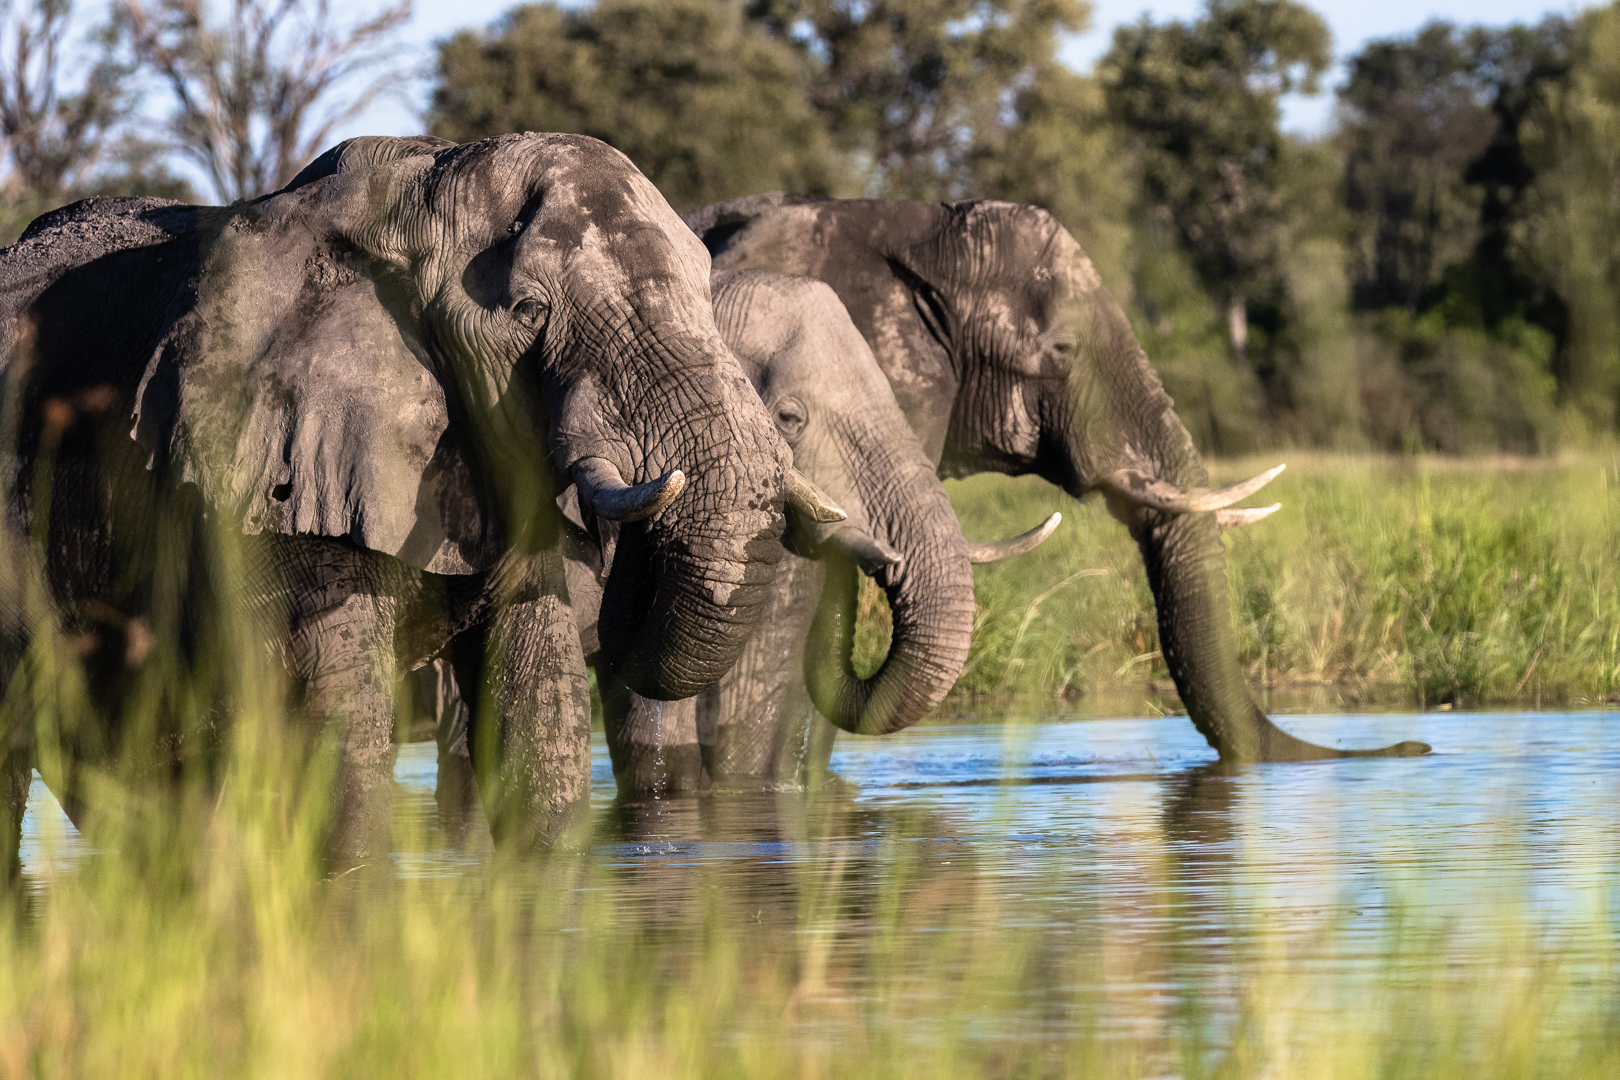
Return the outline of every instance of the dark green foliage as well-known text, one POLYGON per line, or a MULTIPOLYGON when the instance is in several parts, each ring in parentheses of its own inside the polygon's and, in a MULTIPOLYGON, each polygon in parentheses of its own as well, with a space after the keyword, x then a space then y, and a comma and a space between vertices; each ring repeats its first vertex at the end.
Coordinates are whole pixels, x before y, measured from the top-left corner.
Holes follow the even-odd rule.
POLYGON ((1351 299, 1356 308, 1382 313, 1362 321, 1361 377, 1368 439, 1383 447, 1540 452, 1558 445, 1558 401, 1571 387, 1569 290, 1537 263, 1526 241, 1544 215, 1538 205, 1546 178, 1524 136, 1540 131, 1553 89, 1568 80, 1572 26, 1554 16, 1535 26, 1460 29, 1443 22, 1430 23, 1410 38, 1372 42, 1352 61, 1351 78, 1339 95, 1343 106, 1339 144, 1345 160, 1344 197, 1349 219, 1351 299))
POLYGON ((904 198, 963 198, 976 194, 973 159, 1001 142, 1009 100, 1059 76, 1055 58, 1059 34, 1083 28, 1088 8, 1078 0, 750 0, 748 15, 804 53, 815 74, 811 100, 845 151, 851 153, 866 173, 868 194, 904 198))
POLYGON ((1555 367, 1565 400, 1587 424, 1599 431, 1613 430, 1620 391, 1620 205, 1615 200, 1616 178, 1620 176, 1620 4, 1581 14, 1570 36, 1569 70, 1564 78, 1540 86, 1539 99, 1520 126, 1522 151, 1537 177, 1524 196, 1519 252, 1525 262, 1524 273, 1554 290, 1568 316, 1555 367))
MULTIPOLYGON (((514 6, 496 25, 441 41, 429 125, 457 141, 518 129, 585 132, 623 149, 679 209, 772 189, 926 199, 993 198, 1045 206, 1078 238, 1126 311, 1200 448, 1225 454, 1286 443, 1350 449, 1541 452, 1612 435, 1620 407, 1620 3, 1500 29, 1433 22, 1410 35, 1368 43, 1350 61, 1333 133, 1317 140, 1287 136, 1279 128, 1281 94, 1316 90, 1331 54, 1323 21, 1299 0, 1211 0, 1195 19, 1123 26, 1094 77, 1077 74, 1056 61, 1061 36, 1087 25, 1083 0, 578 0, 514 6)), ((173 146, 154 144, 130 123, 122 81, 139 58, 126 31, 88 33, 87 11, 56 0, 16 0, 11 31, 28 26, 36 58, 47 40, 81 58, 51 78, 11 79, 0 101, 9 149, 0 231, 14 236, 36 213, 83 194, 192 195, 166 165, 173 146)), ((150 10, 190 12, 195 0, 166 0, 150 10)))
POLYGON ((1279 96, 1292 90, 1314 91, 1331 58, 1330 35, 1320 16, 1291 0, 1212 0, 1198 22, 1155 25, 1147 21, 1117 29, 1113 47, 1098 66, 1111 113, 1136 141, 1141 158, 1143 193, 1151 206, 1172 221, 1207 291, 1228 307, 1234 351, 1241 355, 1247 346, 1247 307, 1274 295, 1280 283, 1280 258, 1286 235, 1283 189, 1290 147, 1280 130, 1279 96))
POLYGON ((745 20, 739 3, 700 0, 605 0, 595 6, 567 9, 548 3, 516 7, 489 31, 462 31, 439 45, 438 78, 428 122, 433 133, 460 142, 512 131, 562 131, 595 136, 625 152, 679 210, 774 188, 839 194, 843 174, 821 121, 806 102, 810 76, 798 53, 745 20))
POLYGON ((1483 86, 1464 35, 1449 23, 1435 21, 1410 38, 1373 41, 1351 60, 1348 82, 1339 92, 1341 123, 1338 141, 1345 160, 1344 203, 1352 216, 1351 265, 1354 302, 1365 309, 1399 305, 1416 314, 1437 287, 1444 268, 1467 257, 1478 240, 1481 193, 1464 179, 1464 172, 1492 138, 1494 127, 1487 86, 1483 86))

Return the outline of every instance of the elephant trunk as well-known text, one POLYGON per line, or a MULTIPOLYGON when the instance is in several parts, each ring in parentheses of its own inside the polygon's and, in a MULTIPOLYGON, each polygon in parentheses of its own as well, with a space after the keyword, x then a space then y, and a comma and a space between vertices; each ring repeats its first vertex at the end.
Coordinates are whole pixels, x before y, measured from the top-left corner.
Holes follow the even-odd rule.
POLYGON ((1170 515, 1154 512, 1138 531, 1138 542, 1156 604, 1161 654, 1193 723, 1224 761, 1295 761, 1360 756, 1392 756, 1419 751, 1420 744, 1405 744, 1373 751, 1348 751, 1319 746, 1291 736, 1276 726, 1253 701, 1246 686, 1229 623, 1220 528, 1213 513, 1170 515))
POLYGON ((696 695, 719 680, 736 660, 761 616, 782 551, 773 530, 740 542, 745 554, 742 559, 723 559, 687 542, 675 542, 644 521, 621 527, 610 575, 603 592, 599 631, 603 658, 623 682, 642 697, 670 702, 696 695))
MULTIPOLYGON (((947 695, 967 660, 974 613, 973 576, 967 548, 946 493, 919 452, 916 461, 869 461, 857 489, 877 537, 884 537, 900 558, 876 569, 875 578, 887 593, 894 626, 889 651, 878 672, 863 680, 853 668, 853 650, 861 572, 852 553, 828 551, 826 583, 809 636, 805 659, 806 683, 818 710, 840 729, 862 735, 882 735, 914 725, 947 695)), ((850 441, 870 455, 871 448, 896 445, 877 436, 850 441)))
POLYGON ((618 527, 611 572, 604 588, 599 629, 603 658, 625 684, 645 698, 676 701, 702 692, 725 674, 742 650, 762 613, 780 561, 788 453, 740 371, 732 375, 714 361, 730 354, 716 333, 679 342, 661 341, 638 363, 639 370, 654 373, 612 406, 616 415, 633 418, 646 402, 667 402, 666 414, 679 424, 676 434, 648 432, 640 438, 635 468, 621 470, 624 482, 644 486, 679 471, 685 476, 674 497, 644 506, 618 527))
POLYGON ((1317 746, 1281 731, 1256 704, 1247 689, 1230 620, 1219 512, 1195 500, 1165 500, 1157 490, 1162 481, 1168 490, 1187 492, 1206 487, 1207 473, 1191 439, 1117 306, 1105 299, 1092 306, 1095 320, 1086 336, 1105 354, 1124 352, 1123 361, 1097 365, 1118 378, 1070 388, 1058 428, 1066 432, 1067 453, 1053 478, 1078 498, 1100 486, 1107 490, 1111 510, 1128 524, 1139 547, 1155 601, 1162 656, 1193 723, 1225 762, 1290 761, 1369 756, 1409 756, 1429 752, 1425 743, 1405 742, 1374 750, 1350 751, 1317 746), (1117 484, 1119 476, 1131 477, 1131 484, 1117 484))

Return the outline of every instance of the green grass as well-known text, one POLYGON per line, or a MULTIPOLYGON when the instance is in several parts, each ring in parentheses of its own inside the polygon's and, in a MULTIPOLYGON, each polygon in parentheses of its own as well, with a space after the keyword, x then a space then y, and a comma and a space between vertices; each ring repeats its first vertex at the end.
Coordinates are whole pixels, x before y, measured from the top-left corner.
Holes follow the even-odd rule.
MULTIPOLYGON (((225 623, 218 652, 190 673, 160 657, 146 691, 189 731, 221 732, 221 757, 157 785, 150 748, 87 779, 92 852, 75 863, 34 859, 27 890, 0 891, 0 1077, 919 1077, 1270 1077, 1581 1080, 1620 1075, 1620 988, 1610 867, 1596 862, 1569 890, 1573 912, 1549 920, 1545 896, 1511 869, 1536 865, 1538 837, 1524 832, 1469 840, 1496 847, 1504 871, 1485 902, 1439 902, 1397 865, 1376 867, 1382 899, 1367 913, 1333 901, 1303 913, 1242 890, 1293 856, 1238 818, 1175 833, 1168 809, 1092 846, 1096 860, 1007 838, 1016 860, 966 852, 946 860, 917 837, 951 837, 952 822, 921 805, 880 813, 837 788, 775 802, 783 840, 855 840, 798 863, 760 861, 758 881, 673 860, 592 857, 591 843, 626 839, 604 809, 548 856, 470 855, 459 872, 411 874, 386 863, 330 876, 320 862, 331 749, 287 721, 284 690, 244 628, 225 623), (221 692, 239 703, 216 729, 221 692)), ((1277 485, 1287 511, 1231 541, 1234 607, 1255 681, 1328 680, 1357 693, 1389 684, 1410 695, 1575 700, 1614 692, 1611 464, 1576 462, 1537 472, 1473 473, 1314 458, 1277 485)), ((1082 510, 1033 558, 981 571, 981 635, 963 693, 1148 691, 1156 678, 1153 625, 1136 553, 1109 518, 1082 510)), ((1031 483, 983 479, 953 489, 974 536, 1022 529, 1065 500, 1031 483)), ((39 722, 45 772, 60 769, 51 734, 78 714, 69 641, 39 646, 24 674, 52 691, 53 713, 20 717, 17 685, 5 701, 10 722, 39 722)), ((409 854, 442 849, 426 817, 400 813, 395 848, 409 854)))
MULTIPOLYGON (((318 870, 319 801, 287 796, 309 785, 298 754, 262 715, 233 751, 224 790, 126 791, 91 837, 102 850, 72 867, 38 867, 33 897, 0 901, 0 1076, 9 1077, 897 1077, 1420 1077, 1424 1080, 1612 1077, 1620 1067, 1620 995, 1607 868, 1594 867, 1588 907, 1569 919, 1542 921, 1530 888, 1482 910, 1427 904, 1423 886, 1386 867, 1387 903, 1367 921, 1341 904, 1302 914, 1267 899, 1195 892, 1210 858, 1229 860, 1232 882, 1273 869, 1278 853, 1250 847, 1267 832, 1243 828, 1239 845, 1194 845, 1190 874, 1164 825, 1130 835, 1125 880, 1105 880, 1068 852, 1015 862, 960 853, 944 861, 913 840, 939 824, 905 812, 875 818, 837 793, 801 808, 800 839, 863 836, 875 845, 782 867, 764 887, 739 888, 735 876, 646 859, 598 861, 568 848, 543 858, 487 857, 454 876, 405 876, 373 866, 330 879, 318 870), (1164 927, 1164 912, 1198 912, 1164 927)), ((1504 866, 1524 865, 1533 836, 1498 838, 1504 866)), ((402 815, 397 847, 421 851, 429 841, 402 815)))
MULTIPOLYGON (((1345 458, 1306 452, 1212 464, 1214 482, 1230 482, 1284 459, 1291 467, 1252 502, 1281 501, 1282 512, 1225 536, 1233 621, 1252 686, 1263 692, 1319 688, 1314 708, 1350 703, 1573 706, 1615 701, 1620 691, 1620 458, 1592 456, 1560 461, 1449 461, 1445 459, 1345 458)), ((972 655, 954 694, 957 705, 1013 694, 1088 696, 1132 712, 1147 698, 1174 695, 1158 652, 1152 601, 1134 544, 1098 504, 1081 507, 1040 480, 982 476, 949 485, 967 535, 983 539, 1025 529, 1056 508, 1065 511, 1065 524, 1045 546, 1020 560, 977 568, 978 617, 972 655)))

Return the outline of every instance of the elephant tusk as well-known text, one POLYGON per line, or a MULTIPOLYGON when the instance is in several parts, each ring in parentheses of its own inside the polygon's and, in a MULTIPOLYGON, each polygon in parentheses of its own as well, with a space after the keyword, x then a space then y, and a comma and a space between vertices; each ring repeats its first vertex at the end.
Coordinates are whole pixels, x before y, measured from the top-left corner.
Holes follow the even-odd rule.
POLYGON ((1220 510, 1254 494, 1282 472, 1286 466, 1280 465, 1245 481, 1220 489, 1197 488, 1185 490, 1174 484, 1154 478, 1135 469, 1121 469, 1112 474, 1103 484, 1141 506, 1173 513, 1204 512, 1220 510))
POLYGON ((795 468, 790 466, 786 472, 784 495, 788 505, 814 522, 825 524, 847 520, 848 515, 812 482, 795 468))
POLYGON ((1281 509, 1281 503, 1275 503, 1268 506, 1253 508, 1226 508, 1216 511, 1217 521, 1222 529, 1236 528, 1255 523, 1281 509))
POLYGON ((843 525, 832 531, 823 542, 849 557, 868 576, 876 576, 880 571, 899 566, 903 561, 903 556, 883 540, 853 525, 843 525))
POLYGON ((686 484, 684 473, 674 469, 655 480, 633 486, 626 483, 617 469, 611 462, 599 457, 587 457, 575 462, 572 472, 581 505, 587 507, 599 518, 619 522, 633 522, 652 516, 666 507, 680 495, 686 484))
POLYGON ((1028 553, 1040 545, 1055 531, 1062 519, 1061 513, 1055 511, 1038 527, 1015 537, 994 542, 971 542, 967 544, 970 562, 976 564, 993 563, 1028 553))

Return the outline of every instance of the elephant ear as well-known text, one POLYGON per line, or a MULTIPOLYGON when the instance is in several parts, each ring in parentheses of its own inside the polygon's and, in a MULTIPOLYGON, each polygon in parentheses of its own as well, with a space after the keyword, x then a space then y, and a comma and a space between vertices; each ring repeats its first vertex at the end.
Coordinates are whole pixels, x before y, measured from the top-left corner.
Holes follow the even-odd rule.
POLYGON ((196 304, 157 348, 138 390, 135 438, 180 481, 198 485, 210 506, 239 519, 245 532, 338 536, 434 573, 463 574, 489 568, 499 555, 499 531, 452 425, 444 390, 408 319, 395 318, 385 290, 364 271, 364 261, 303 230, 261 229, 249 225, 222 234, 199 278, 196 304))

